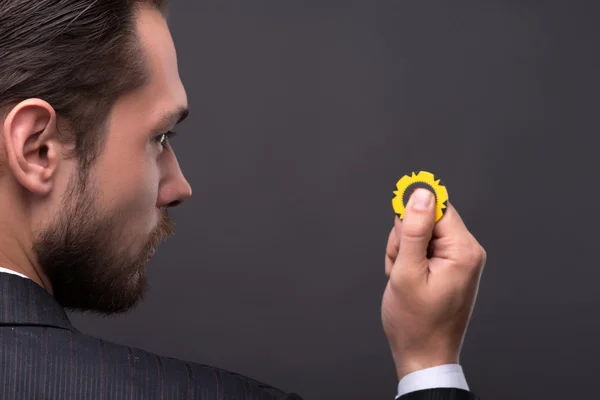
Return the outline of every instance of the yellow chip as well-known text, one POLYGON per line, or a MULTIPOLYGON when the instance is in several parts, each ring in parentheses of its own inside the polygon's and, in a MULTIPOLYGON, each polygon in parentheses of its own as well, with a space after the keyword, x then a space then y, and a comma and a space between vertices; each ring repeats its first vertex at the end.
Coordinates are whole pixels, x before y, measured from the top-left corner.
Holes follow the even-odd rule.
POLYGON ((434 194, 436 202, 436 217, 435 222, 438 222, 443 216, 447 208, 448 194, 446 187, 442 184, 440 179, 436 179, 432 173, 424 171, 417 172, 419 173, 411 172, 413 174, 404 176, 396 183, 397 191, 392 192, 396 195, 392 200, 393 209, 400 219, 403 219, 406 206, 410 197, 414 191, 419 188, 427 189, 434 194))

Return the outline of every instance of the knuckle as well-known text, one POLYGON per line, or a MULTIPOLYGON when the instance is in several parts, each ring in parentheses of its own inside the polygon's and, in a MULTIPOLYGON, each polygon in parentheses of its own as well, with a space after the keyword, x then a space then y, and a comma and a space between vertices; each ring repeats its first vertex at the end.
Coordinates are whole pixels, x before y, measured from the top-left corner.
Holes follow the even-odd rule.
POLYGON ((389 279, 389 283, 391 287, 394 291, 399 293, 404 292, 410 287, 409 282, 409 278, 405 272, 399 271, 393 271, 390 275, 389 279))
POLYGON ((480 245, 479 246, 480 258, 479 263, 481 266, 482 267, 486 264, 487 260, 487 253, 484 247, 480 245))
POLYGON ((466 235, 462 236, 460 240, 457 240, 456 249, 458 255, 457 259, 461 261, 458 263, 468 268, 478 268, 484 265, 487 258, 487 254, 485 250, 471 233, 467 233, 466 235))
POLYGON ((385 273, 388 278, 390 277, 392 269, 393 269, 394 260, 393 260, 388 257, 386 257, 385 262, 385 273))
POLYGON ((386 250, 385 257, 386 255, 386 259, 388 259, 392 261, 393 262, 397 258, 399 251, 399 247, 397 246, 389 246, 386 250))
POLYGON ((430 237, 430 233, 421 226, 416 224, 410 224, 403 227, 402 237, 402 241, 421 241, 430 237))
POLYGON ((395 252, 394 253, 394 248, 392 246, 388 245, 386 249, 386 257, 392 258, 393 257, 395 252))
POLYGON ((471 268, 478 268, 482 267, 487 256, 485 251, 482 246, 476 242, 470 245, 465 253, 466 257, 464 261, 467 266, 471 268))

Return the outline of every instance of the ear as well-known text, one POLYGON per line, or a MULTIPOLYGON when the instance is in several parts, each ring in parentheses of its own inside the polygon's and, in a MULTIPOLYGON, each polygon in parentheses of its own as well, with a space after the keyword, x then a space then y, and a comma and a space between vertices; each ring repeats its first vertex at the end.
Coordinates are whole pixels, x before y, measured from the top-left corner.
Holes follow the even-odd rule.
POLYGON ((52 106, 40 99, 28 99, 15 106, 9 113, 5 120, 2 133, 7 155, 8 167, 18 182, 29 191, 40 196, 45 196, 51 191, 53 180, 57 166, 57 158, 60 153, 60 143, 57 136, 56 113, 52 106))

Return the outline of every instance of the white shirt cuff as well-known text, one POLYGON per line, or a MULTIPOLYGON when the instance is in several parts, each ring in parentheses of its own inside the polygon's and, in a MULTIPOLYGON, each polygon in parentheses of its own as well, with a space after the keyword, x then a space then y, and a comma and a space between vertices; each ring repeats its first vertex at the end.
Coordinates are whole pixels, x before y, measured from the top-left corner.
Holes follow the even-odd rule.
POLYGON ((396 399, 408 393, 416 391, 437 388, 456 388, 465 390, 469 390, 462 368, 459 364, 446 364, 417 371, 407 375, 401 379, 398 385, 398 394, 396 399))

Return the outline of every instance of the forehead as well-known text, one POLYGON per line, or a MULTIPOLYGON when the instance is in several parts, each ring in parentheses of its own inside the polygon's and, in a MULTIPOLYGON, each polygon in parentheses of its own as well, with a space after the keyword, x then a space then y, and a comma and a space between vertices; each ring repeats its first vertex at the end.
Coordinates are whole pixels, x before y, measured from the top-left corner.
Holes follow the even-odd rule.
POLYGON ((138 11, 137 26, 137 32, 148 73, 148 81, 139 96, 146 100, 146 111, 153 115, 163 115, 174 110, 187 106, 187 97, 182 83, 179 76, 176 50, 166 21, 161 13, 156 9, 146 6, 140 6, 138 11))

